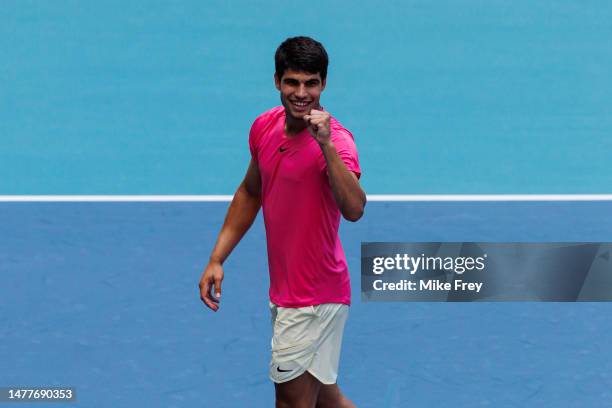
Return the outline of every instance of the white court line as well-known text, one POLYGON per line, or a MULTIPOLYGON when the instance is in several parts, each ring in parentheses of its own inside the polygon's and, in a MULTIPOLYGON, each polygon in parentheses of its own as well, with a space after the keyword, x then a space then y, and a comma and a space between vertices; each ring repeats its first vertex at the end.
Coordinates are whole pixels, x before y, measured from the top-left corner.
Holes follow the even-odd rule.
POLYGON ((507 194, 477 195, 472 195, 368 195, 368 201, 438 201, 442 202, 455 201, 547 201, 612 201, 612 194, 563 194, 559 195, 535 194, 507 194))
MULTIPOLYGON (((490 201, 502 202, 517 201, 612 201, 612 194, 567 194, 557 195, 535 194, 499 194, 497 195, 367 195, 368 201, 376 202, 433 202, 490 201)), ((228 202, 232 200, 232 195, 0 195, 0 202, 228 202)))
POLYGON ((0 195, 0 202, 230 202, 233 196, 229 195, 0 195))

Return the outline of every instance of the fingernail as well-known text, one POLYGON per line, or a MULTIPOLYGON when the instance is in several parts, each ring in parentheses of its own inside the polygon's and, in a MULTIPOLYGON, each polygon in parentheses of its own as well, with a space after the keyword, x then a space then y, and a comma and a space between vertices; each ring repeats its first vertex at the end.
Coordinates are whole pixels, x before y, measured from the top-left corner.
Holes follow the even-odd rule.
POLYGON ((221 297, 221 293, 216 293, 216 298, 220 298, 221 297))

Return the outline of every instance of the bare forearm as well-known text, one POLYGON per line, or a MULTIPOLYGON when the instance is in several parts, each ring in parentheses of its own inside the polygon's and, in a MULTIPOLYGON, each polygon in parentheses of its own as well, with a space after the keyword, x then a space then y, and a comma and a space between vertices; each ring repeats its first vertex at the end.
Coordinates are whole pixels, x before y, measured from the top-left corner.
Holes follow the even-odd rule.
POLYGON ((253 223, 261 206, 260 196, 249 194, 243 182, 236 192, 228 210, 223 226, 211 255, 211 260, 223 263, 253 223))
POLYGON ((346 166, 338 154, 332 142, 320 146, 326 161, 330 184, 337 204, 344 218, 351 221, 356 221, 362 216, 366 202, 366 196, 356 177, 346 166))

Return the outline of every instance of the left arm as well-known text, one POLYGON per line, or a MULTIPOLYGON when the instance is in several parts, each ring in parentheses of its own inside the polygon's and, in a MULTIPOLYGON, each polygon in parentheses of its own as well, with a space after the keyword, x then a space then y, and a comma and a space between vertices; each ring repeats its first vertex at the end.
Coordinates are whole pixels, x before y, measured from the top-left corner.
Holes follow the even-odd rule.
POLYGON ((366 201, 366 196, 355 174, 348 169, 345 164, 339 156, 334 145, 331 140, 330 121, 330 114, 324 111, 312 110, 310 114, 303 117, 309 124, 308 129, 321 148, 327 164, 328 176, 332 191, 336 202, 344 218, 353 222, 359 220, 363 214, 366 201))

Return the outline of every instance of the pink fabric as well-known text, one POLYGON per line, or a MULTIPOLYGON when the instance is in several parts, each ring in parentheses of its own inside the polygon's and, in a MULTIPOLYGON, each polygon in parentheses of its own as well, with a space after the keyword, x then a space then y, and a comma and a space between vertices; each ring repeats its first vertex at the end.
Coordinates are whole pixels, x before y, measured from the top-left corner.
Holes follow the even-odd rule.
MULTIPOLYGON (((281 307, 301 307, 329 303, 350 304, 350 280, 345 255, 338 236, 340 212, 335 202, 328 178, 326 163, 320 147, 307 130, 288 138, 284 132, 285 118, 284 107, 280 106, 267 111, 256 119, 251 128, 249 143, 252 156, 258 163, 262 180, 262 204, 266 230, 270 281, 270 301, 281 307)), ((360 175, 357 151, 352 134, 332 117, 331 122, 331 137, 339 156, 351 172, 360 175)))

